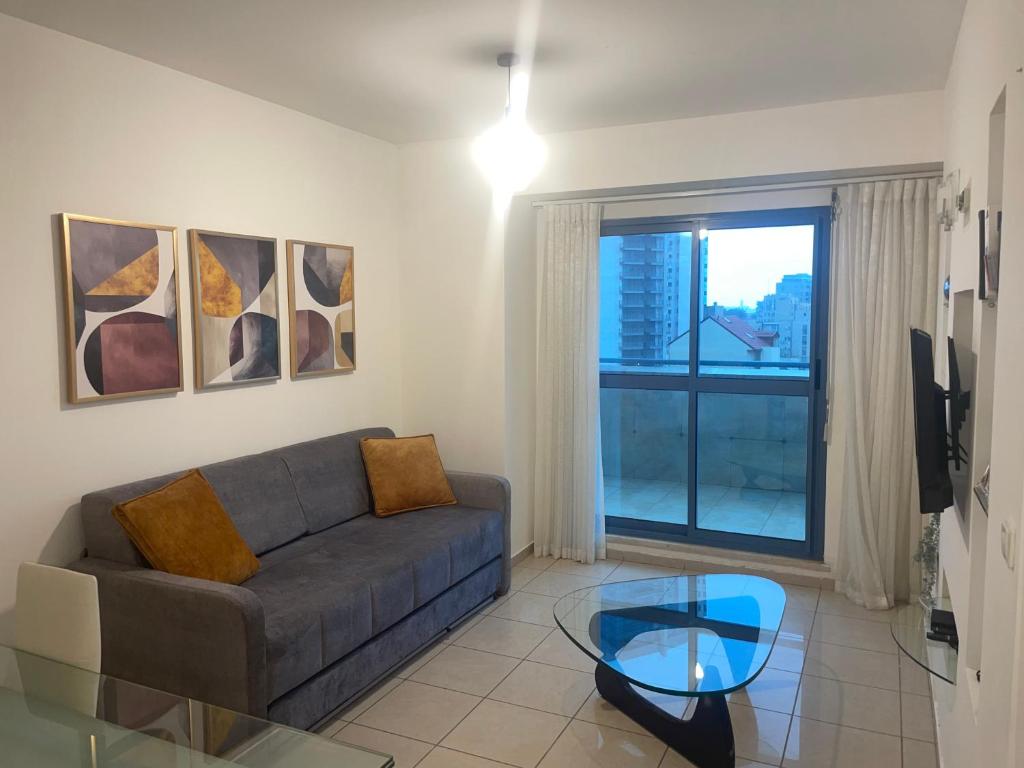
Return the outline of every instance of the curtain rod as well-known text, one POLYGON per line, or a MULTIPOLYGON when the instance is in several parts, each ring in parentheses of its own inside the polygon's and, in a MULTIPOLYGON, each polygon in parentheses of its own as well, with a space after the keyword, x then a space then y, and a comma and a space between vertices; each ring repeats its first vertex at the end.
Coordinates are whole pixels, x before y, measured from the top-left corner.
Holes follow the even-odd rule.
POLYGON ((891 173, 883 175, 861 176, 798 182, 786 182, 727 187, 719 187, 644 194, 631 194, 542 200, 532 202, 532 207, 542 207, 553 204, 634 202, 652 200, 662 200, 750 193, 756 193, 836 187, 845 184, 914 179, 942 178, 942 171, 920 171, 905 173, 891 173))

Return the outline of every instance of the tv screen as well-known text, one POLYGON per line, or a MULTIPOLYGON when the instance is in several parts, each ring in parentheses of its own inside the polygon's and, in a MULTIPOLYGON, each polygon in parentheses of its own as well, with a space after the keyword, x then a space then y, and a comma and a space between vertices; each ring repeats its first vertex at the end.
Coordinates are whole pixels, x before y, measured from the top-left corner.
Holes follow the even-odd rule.
POLYGON ((945 395, 943 389, 935 382, 932 337, 920 329, 911 329, 910 339, 916 451, 921 514, 941 512, 953 504, 953 490, 949 471, 945 395))

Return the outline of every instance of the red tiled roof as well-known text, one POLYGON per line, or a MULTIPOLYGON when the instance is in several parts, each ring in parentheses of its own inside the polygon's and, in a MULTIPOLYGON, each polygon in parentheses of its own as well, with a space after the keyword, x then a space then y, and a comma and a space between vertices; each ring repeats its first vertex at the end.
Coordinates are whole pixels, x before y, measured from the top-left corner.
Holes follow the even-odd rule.
POLYGON ((753 349, 761 349, 774 346, 774 342, 779 337, 776 332, 760 330, 753 327, 744 318, 728 315, 720 316, 714 315, 705 319, 715 322, 753 349))

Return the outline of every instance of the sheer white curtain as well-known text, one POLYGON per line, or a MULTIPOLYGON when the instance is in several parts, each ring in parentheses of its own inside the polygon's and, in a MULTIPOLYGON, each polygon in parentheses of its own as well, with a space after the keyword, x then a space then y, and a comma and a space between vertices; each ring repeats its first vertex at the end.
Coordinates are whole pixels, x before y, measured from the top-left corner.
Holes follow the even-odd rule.
POLYGON ((833 365, 831 419, 839 428, 832 431, 833 449, 842 452, 842 475, 839 495, 841 518, 836 578, 839 589, 856 602, 880 610, 908 597, 919 588, 912 558, 921 530, 916 478, 909 343, 909 328, 919 327, 935 335, 936 305, 939 294, 939 229, 935 213, 937 179, 918 179, 851 185, 839 189, 839 214, 836 222, 833 274, 833 331, 830 350, 833 365))
POLYGON ((588 563, 605 556, 602 474, 600 447, 598 348, 599 324, 599 252, 601 205, 592 204, 545 205, 538 260, 537 404, 534 517, 534 547, 536 556, 552 555, 588 563))

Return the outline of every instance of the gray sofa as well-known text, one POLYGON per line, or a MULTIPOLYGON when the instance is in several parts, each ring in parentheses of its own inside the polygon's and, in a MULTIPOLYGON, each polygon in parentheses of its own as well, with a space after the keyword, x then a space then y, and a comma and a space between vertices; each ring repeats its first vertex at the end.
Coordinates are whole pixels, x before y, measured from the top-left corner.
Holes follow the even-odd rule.
POLYGON ((507 480, 496 476, 451 472, 447 475, 459 503, 380 519, 370 513, 371 502, 359 447, 363 436, 394 436, 390 429, 376 428, 347 433, 201 467, 244 539, 261 560, 260 572, 239 586, 182 577, 151 569, 111 515, 112 506, 168 483, 176 473, 86 494, 81 505, 87 556, 69 567, 97 576, 101 611, 102 666, 105 673, 300 728, 312 728, 476 610, 508 590, 510 579, 510 490, 507 480))

